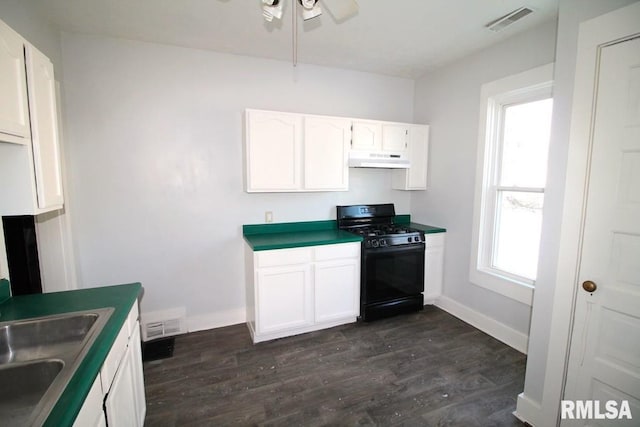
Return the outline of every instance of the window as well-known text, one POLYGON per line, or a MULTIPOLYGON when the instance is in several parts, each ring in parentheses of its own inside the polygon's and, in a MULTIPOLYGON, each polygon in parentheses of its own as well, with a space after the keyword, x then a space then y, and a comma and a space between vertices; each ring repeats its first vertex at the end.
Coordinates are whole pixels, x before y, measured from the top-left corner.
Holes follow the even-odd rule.
POLYGON ((533 287, 535 283, 541 230, 552 110, 552 64, 482 86, 481 129, 479 139, 475 202, 473 247, 470 274, 471 282, 527 304, 531 305, 533 287))

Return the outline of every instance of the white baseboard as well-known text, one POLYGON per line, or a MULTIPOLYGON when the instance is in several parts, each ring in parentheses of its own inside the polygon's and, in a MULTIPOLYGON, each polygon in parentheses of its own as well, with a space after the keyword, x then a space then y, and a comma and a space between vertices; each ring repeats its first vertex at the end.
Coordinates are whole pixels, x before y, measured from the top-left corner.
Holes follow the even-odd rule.
POLYGON ((537 421, 538 416, 541 412, 541 405, 524 395, 524 392, 518 395, 516 411, 515 410, 513 414, 520 420, 532 426, 536 426, 538 424, 537 421))
POLYGON ((515 349, 525 354, 527 353, 528 339, 528 335, 522 333, 502 323, 479 312, 452 299, 446 296, 441 296, 433 303, 438 307, 444 310, 488 334, 515 349))
POLYGON ((243 307, 236 309, 228 310, 221 312, 211 313, 187 317, 187 328, 188 332, 193 332, 229 326, 246 322, 246 311, 243 307))

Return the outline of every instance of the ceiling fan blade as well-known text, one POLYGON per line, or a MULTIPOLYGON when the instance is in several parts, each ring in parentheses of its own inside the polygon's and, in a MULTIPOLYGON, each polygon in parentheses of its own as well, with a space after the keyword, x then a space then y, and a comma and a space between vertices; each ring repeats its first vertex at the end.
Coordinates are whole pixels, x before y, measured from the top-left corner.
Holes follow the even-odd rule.
POLYGON ((358 4, 356 0, 322 0, 323 3, 329 11, 336 21, 340 22, 345 20, 357 14, 359 9, 358 4))

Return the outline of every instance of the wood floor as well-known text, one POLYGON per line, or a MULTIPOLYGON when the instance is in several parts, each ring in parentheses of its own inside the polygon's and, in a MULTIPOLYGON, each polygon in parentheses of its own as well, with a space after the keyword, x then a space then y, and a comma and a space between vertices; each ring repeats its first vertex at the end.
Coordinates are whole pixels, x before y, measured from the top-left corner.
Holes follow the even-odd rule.
POLYGON ((359 323, 253 345, 245 325, 238 325, 176 337, 173 358, 144 363, 148 426, 174 426, 195 425, 210 426, 243 425, 311 426, 322 425, 491 426, 523 426, 513 415, 517 396, 523 389, 526 356, 439 309, 427 306, 423 312, 363 324, 359 323))

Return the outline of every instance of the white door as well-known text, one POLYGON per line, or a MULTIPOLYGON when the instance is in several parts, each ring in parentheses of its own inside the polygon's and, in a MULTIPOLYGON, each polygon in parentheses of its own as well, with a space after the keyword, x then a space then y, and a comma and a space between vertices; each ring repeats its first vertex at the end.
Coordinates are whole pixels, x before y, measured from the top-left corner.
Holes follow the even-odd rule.
POLYGON ((352 139, 352 149, 356 150, 373 151, 381 150, 382 144, 382 128, 381 123, 371 121, 355 121, 351 123, 353 128, 352 139))
POLYGON ((63 205, 63 195, 61 165, 57 117, 56 96, 56 89, 53 65, 46 56, 27 43, 26 48, 26 58, 28 89, 31 117, 33 151, 38 207, 42 209, 63 205))
MULTIPOLYGON (((583 249, 579 267, 577 297, 564 400, 599 400, 602 413, 607 401, 616 400, 619 408, 623 400, 628 401, 634 418, 630 420, 582 420, 574 423, 578 425, 639 425, 640 415, 640 38, 602 47, 596 90, 596 109, 593 117, 591 162, 583 236, 583 249)), ((565 421, 564 425, 574 425, 565 421)))
POLYGON ((407 125, 402 124, 383 124, 382 148, 383 150, 397 153, 399 152, 403 152, 407 151, 408 129, 407 125))
POLYGON ((29 135, 29 118, 25 70, 24 47, 22 38, 3 22, 0 20, 0 100, 0 141, 6 141, 27 144, 29 135))
POLYGON ((253 192, 286 191, 299 190, 301 186, 302 142, 302 116, 294 114, 248 110, 246 115, 247 125, 246 133, 247 169, 247 192, 253 192))
POLYGON ((107 395, 104 404, 107 421, 107 425, 111 427, 132 427, 139 426, 139 422, 136 410, 136 400, 133 371, 134 353, 132 347, 128 346, 124 356, 120 364, 108 394, 107 395))
POLYGON ((351 133, 350 127, 351 123, 348 119, 332 118, 304 117, 304 189, 309 190, 348 190, 348 155, 351 133))
POLYGON ((257 279, 257 311, 256 328, 258 333, 264 333, 282 331, 310 325, 313 321, 313 290, 311 280, 311 264, 301 264, 288 266, 263 268, 258 270, 257 279))
POLYGON ((348 317, 357 317, 359 312, 359 258, 327 261, 316 263, 314 272, 315 294, 315 322, 324 322, 341 319, 348 317))
POLYGON ((429 126, 412 126, 409 130, 409 139, 408 143, 409 153, 409 157, 411 164, 408 173, 408 178, 407 189, 427 189, 427 183, 428 148, 429 126))

